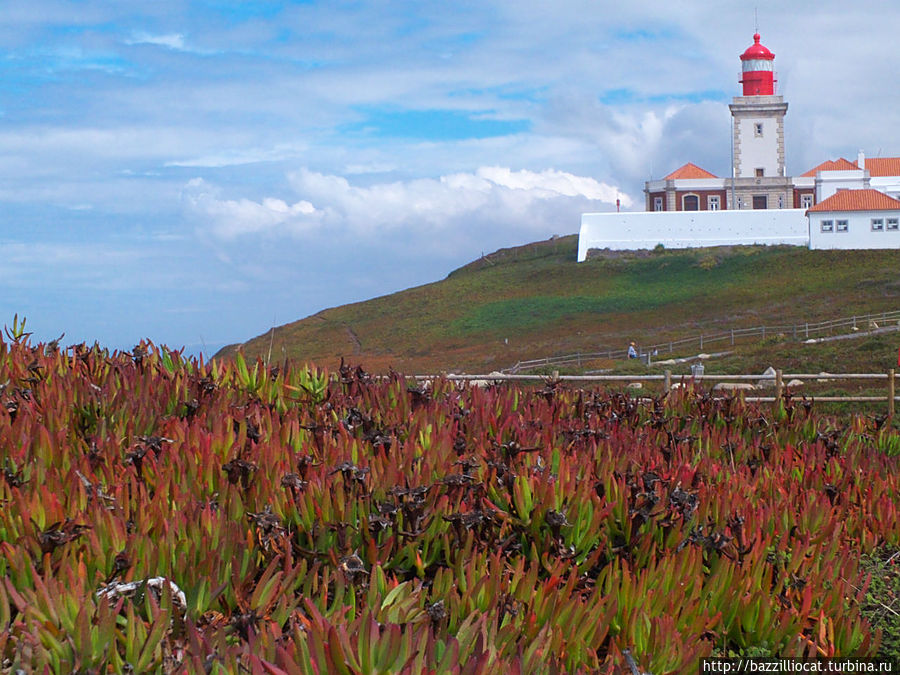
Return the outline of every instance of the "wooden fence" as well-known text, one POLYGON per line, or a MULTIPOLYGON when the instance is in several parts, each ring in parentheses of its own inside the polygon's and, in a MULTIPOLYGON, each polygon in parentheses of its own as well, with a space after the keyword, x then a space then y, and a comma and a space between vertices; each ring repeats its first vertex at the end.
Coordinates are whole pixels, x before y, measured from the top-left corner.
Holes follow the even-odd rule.
MULTIPOLYGON (((775 375, 742 374, 734 375, 708 374, 693 376, 674 375, 668 370, 658 375, 561 375, 556 371, 551 376, 530 374, 450 375, 441 376, 451 381, 464 381, 481 384, 524 381, 613 382, 633 383, 662 382, 664 392, 670 391, 679 380, 699 384, 705 382, 773 382, 774 396, 759 396, 741 390, 737 392, 747 401, 772 402, 780 400, 785 392, 785 381, 793 380, 831 382, 867 380, 872 381, 885 381, 886 393, 882 396, 826 396, 804 395, 810 400, 824 402, 887 402, 887 413, 892 416, 895 410, 897 374, 893 368, 884 373, 852 373, 784 374, 780 369, 775 371, 775 375)), ((430 380, 440 376, 421 375, 413 377, 417 380, 430 380)))
MULTIPOLYGON (((868 329, 873 326, 882 327, 887 323, 900 321, 900 310, 861 315, 819 322, 806 322, 798 324, 765 326, 735 329, 709 334, 700 334, 692 337, 647 345, 639 345, 639 351, 641 355, 674 353, 676 349, 680 350, 695 347, 701 351, 714 347, 734 346, 738 342, 754 338, 764 339, 778 335, 790 336, 794 340, 807 339, 833 334, 836 330, 849 331, 868 329)), ((555 356, 518 362, 504 371, 513 374, 538 368, 572 366, 581 367, 583 363, 601 359, 614 360, 627 358, 627 348, 620 348, 555 356)))

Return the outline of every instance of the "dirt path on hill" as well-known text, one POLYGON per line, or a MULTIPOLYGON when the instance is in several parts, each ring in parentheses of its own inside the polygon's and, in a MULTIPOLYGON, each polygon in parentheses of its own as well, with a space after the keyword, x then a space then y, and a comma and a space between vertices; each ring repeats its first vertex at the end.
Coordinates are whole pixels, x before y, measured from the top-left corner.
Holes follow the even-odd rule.
POLYGON ((833 336, 818 338, 814 338, 804 341, 809 343, 828 342, 832 341, 852 339, 873 335, 900 331, 900 325, 896 326, 889 326, 851 333, 833 336))
POLYGON ((349 325, 345 324, 344 326, 350 339, 353 343, 354 347, 354 355, 359 355, 362 351, 362 345, 360 340, 358 336, 354 331, 349 325))

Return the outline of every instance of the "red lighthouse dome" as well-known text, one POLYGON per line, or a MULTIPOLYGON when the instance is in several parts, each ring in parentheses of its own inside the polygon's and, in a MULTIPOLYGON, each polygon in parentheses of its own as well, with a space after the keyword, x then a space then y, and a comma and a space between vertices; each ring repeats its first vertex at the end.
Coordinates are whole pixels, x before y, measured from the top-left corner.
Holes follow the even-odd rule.
POLYGON ((775 55, 770 50, 760 43, 760 36, 757 32, 753 37, 755 42, 740 56, 742 63, 742 77, 740 81, 743 85, 743 96, 769 96, 774 95, 774 61, 775 55))

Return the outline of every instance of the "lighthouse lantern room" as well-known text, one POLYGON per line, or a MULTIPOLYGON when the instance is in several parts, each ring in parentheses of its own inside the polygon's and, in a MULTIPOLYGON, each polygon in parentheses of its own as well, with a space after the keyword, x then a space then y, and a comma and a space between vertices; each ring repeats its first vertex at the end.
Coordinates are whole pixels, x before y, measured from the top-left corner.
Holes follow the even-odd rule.
POLYGON ((740 81, 743 85, 743 96, 774 96, 774 53, 760 43, 760 36, 757 32, 753 37, 754 43, 740 57, 742 64, 742 77, 740 81))

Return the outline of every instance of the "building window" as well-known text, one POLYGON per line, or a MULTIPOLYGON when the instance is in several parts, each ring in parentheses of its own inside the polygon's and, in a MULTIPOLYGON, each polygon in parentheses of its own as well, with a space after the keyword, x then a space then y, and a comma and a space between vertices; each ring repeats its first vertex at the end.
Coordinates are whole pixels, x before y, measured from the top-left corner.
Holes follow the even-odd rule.
POLYGON ((716 195, 714 196, 710 195, 712 196, 708 196, 708 210, 712 211, 716 211, 720 210, 720 197, 716 195))
POLYGON ((752 208, 755 210, 764 210, 768 208, 767 197, 766 195, 754 195, 752 198, 752 208))
POLYGON ((778 198, 778 208, 783 210, 784 206, 784 195, 779 195, 778 198))
POLYGON ((684 211, 699 211, 699 197, 693 194, 683 195, 682 207, 684 211))
POLYGON ((754 126, 754 136, 759 137, 763 136, 763 124, 761 123, 755 123, 754 126))
POLYGON ((755 176, 758 177, 764 177, 764 168, 756 168, 755 171, 755 176))
POLYGON ((833 220, 822 220, 820 227, 822 233, 829 232, 833 232, 833 220))
POLYGON ((801 204, 802 208, 807 209, 811 208, 813 204, 813 195, 809 194, 802 194, 801 197, 801 204))
POLYGON ((663 211, 663 198, 661 197, 655 197, 654 200, 654 211, 663 211))
POLYGON ((871 221, 871 231, 884 231, 884 220, 880 218, 872 218, 871 221))
POLYGON ((848 220, 836 220, 836 232, 848 232, 848 220))
POLYGON ((886 228, 889 231, 898 231, 898 218, 888 218, 886 228))

